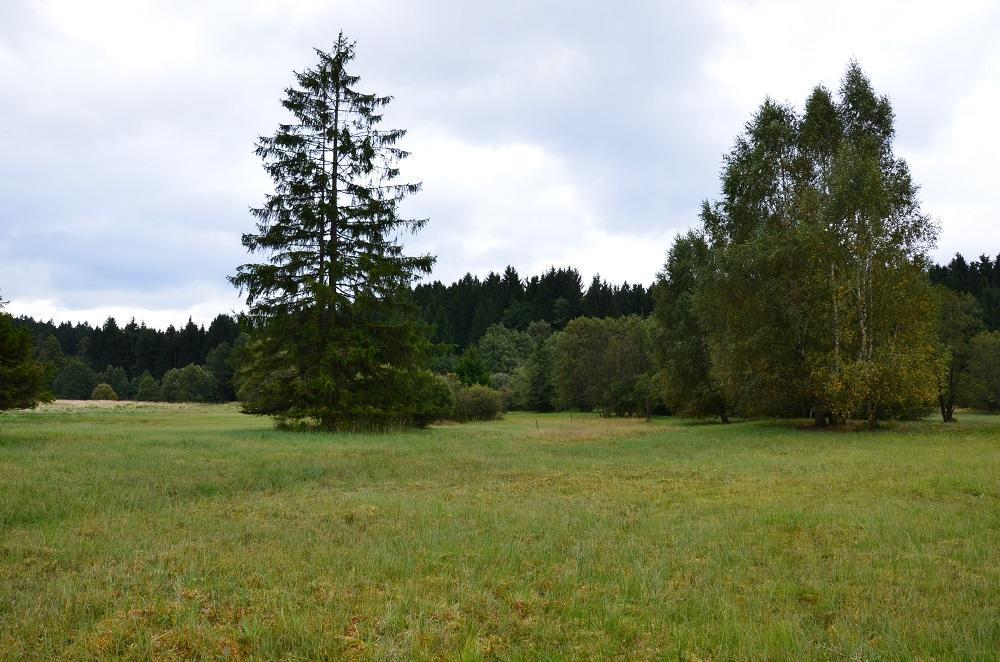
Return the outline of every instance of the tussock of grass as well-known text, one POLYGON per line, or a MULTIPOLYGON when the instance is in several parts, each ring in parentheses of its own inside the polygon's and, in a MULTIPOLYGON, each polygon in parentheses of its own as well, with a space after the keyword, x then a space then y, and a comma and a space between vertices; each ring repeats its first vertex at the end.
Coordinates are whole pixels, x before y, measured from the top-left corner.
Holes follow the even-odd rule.
POLYGON ((510 414, 505 420, 386 435, 289 433, 227 407, 142 406, 104 409, 57 406, 0 418, 0 658, 468 658, 557 656, 703 659, 886 658, 989 659, 1000 646, 1000 420, 967 415, 954 427, 923 421, 870 434, 820 433, 774 424, 694 425, 672 420, 610 420, 584 416, 510 414))

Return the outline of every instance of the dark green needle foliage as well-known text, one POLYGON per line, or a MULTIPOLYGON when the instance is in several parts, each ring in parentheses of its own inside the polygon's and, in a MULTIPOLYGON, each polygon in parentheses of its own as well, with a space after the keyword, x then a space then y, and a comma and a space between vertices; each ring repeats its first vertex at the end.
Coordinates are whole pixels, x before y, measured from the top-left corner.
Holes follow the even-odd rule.
MULTIPOLYGON (((45 387, 48 376, 46 368, 33 357, 31 337, 29 331, 16 327, 11 316, 0 311, 0 410, 19 408, 33 408, 40 402, 52 399, 45 387)), ((6 303, 0 298, 0 308, 6 303)))
POLYGON ((250 252, 265 255, 266 262, 242 265, 230 281, 246 294, 253 339, 239 353, 238 381, 245 412, 275 416, 280 420, 313 420, 328 429, 379 429, 425 423, 438 415, 431 403, 433 376, 423 368, 429 344, 424 327, 417 323, 408 288, 415 278, 431 271, 432 256, 406 256, 399 240, 402 234, 419 230, 426 221, 401 218, 399 202, 419 189, 419 184, 399 182, 399 164, 408 154, 397 146, 405 131, 381 128, 382 112, 392 98, 364 92, 359 87, 360 78, 346 69, 355 56, 355 45, 341 33, 329 53, 316 49, 317 64, 295 75, 296 85, 287 89, 282 103, 294 119, 279 126, 274 135, 260 138, 256 150, 275 186, 261 207, 251 210, 258 221, 255 233, 243 235, 243 244, 250 252))

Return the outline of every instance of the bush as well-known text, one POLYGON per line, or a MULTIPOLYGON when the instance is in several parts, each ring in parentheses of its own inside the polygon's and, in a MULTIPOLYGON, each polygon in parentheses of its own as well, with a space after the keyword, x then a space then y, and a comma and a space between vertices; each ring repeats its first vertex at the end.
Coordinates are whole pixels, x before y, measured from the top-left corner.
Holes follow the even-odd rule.
POLYGON ((458 360, 455 367, 455 372, 463 384, 470 386, 474 384, 485 385, 489 384, 490 374, 489 368, 476 347, 469 347, 458 360))
POLYGON ((99 383, 94 389, 91 395, 91 400, 99 400, 114 401, 118 400, 118 396, 114 389, 108 383, 99 383))
POLYGON ((141 376, 136 379, 135 388, 135 400, 140 401, 159 401, 163 399, 159 383, 148 372, 144 372, 141 376))
POLYGON ((499 391, 479 384, 460 388, 455 396, 454 419, 460 421, 483 420, 494 420, 500 417, 503 411, 503 396, 499 391))
POLYGON ((57 398, 83 400, 89 398, 97 383, 96 375, 92 369, 79 358, 71 358, 66 360, 54 383, 54 391, 57 398))
POLYGON ((98 382, 109 385, 120 398, 127 400, 131 398, 134 394, 132 391, 130 382, 124 369, 120 367, 108 365, 104 371, 97 373, 98 382))
POLYGON ((214 376, 202 366, 194 364, 190 364, 182 368, 169 370, 164 376, 162 382, 162 395, 165 400, 171 402, 212 402, 216 392, 216 382, 214 376))
POLYGON ((446 419, 452 416, 455 402, 451 386, 446 378, 427 372, 421 375, 415 388, 416 396, 416 403, 413 423, 419 427, 425 427, 433 421, 446 419))

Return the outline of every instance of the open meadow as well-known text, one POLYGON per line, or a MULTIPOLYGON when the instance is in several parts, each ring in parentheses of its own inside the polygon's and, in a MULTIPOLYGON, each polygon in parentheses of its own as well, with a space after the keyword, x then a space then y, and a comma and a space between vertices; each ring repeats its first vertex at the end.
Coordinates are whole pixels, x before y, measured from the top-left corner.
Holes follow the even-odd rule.
POLYGON ((132 404, 101 408, 57 403, 35 411, 0 413, 0 658, 228 658, 232 659, 612 657, 690 659, 996 659, 1000 640, 1000 418, 959 414, 959 423, 890 424, 878 432, 816 431, 785 422, 699 423, 670 419, 647 421, 563 415, 510 414, 504 420, 380 436, 277 431, 268 420, 241 415, 235 406, 132 404))

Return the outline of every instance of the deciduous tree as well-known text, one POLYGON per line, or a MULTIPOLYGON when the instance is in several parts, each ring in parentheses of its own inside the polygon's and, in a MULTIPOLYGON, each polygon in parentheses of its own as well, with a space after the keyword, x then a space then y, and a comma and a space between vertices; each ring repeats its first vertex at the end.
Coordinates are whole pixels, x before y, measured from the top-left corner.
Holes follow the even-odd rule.
POLYGON ((710 276, 695 305, 710 344, 712 371, 727 399, 744 412, 777 415, 813 414, 819 424, 859 415, 873 427, 880 416, 897 415, 934 398, 935 307, 926 277, 927 253, 936 240, 936 226, 921 211, 909 170, 893 150, 893 113, 888 99, 877 95, 857 63, 850 64, 836 99, 822 87, 814 90, 801 117, 793 108, 766 100, 725 160, 721 201, 703 206, 702 221, 711 256, 710 276))
POLYGON ((976 335, 984 330, 976 300, 969 294, 958 293, 939 285, 936 289, 939 309, 938 321, 939 356, 940 362, 937 373, 938 399, 940 412, 944 422, 954 421, 954 412, 962 383, 969 368, 969 364, 972 354, 972 340, 976 335))
POLYGON ((697 316, 694 304, 700 282, 706 278, 709 264, 708 248, 702 236, 694 232, 689 232, 675 239, 654 291, 656 304, 653 315, 655 326, 651 345, 653 358, 659 369, 656 382, 662 389, 664 402, 672 412, 688 416, 718 416, 723 423, 728 423, 729 408, 712 372, 708 339, 697 316))
POLYGON ((81 359, 73 357, 66 360, 54 383, 53 388, 56 398, 84 400, 89 398, 98 381, 95 372, 81 359))
POLYGON ((972 406, 986 411, 995 412, 1000 411, 1000 332, 985 332, 974 337, 971 343, 968 383, 967 389, 969 402, 972 406))
POLYGON ((135 400, 140 401, 159 401, 163 399, 162 391, 158 382, 151 374, 145 372, 135 379, 135 400))

